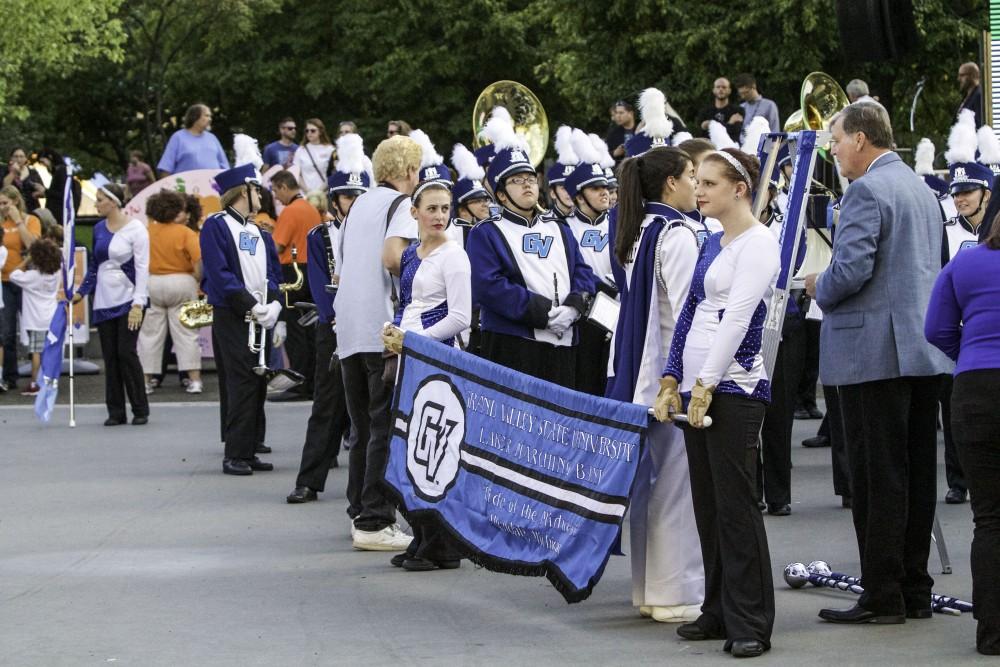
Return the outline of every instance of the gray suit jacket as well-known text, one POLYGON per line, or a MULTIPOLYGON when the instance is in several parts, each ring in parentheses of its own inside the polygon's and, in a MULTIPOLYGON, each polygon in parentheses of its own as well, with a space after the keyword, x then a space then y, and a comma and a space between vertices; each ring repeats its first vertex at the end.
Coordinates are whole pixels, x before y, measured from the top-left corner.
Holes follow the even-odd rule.
POLYGON ((894 153, 887 153, 874 162, 867 173, 851 183, 843 198, 830 267, 817 277, 816 300, 824 314, 821 331, 820 370, 824 385, 847 385, 906 376, 924 376, 951 372, 953 364, 938 350, 927 343, 923 335, 923 322, 930 294, 941 265, 942 224, 937 200, 920 178, 894 153))

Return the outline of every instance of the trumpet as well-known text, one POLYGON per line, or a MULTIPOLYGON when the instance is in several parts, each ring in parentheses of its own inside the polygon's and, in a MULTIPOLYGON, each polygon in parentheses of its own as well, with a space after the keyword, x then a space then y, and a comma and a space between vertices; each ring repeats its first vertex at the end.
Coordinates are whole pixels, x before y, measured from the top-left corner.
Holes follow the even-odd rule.
POLYGON ((284 294, 285 302, 286 309, 293 309, 294 305, 290 300, 289 293, 297 291, 302 289, 304 282, 304 276, 297 262, 297 246, 291 245, 291 265, 296 276, 295 282, 291 283, 283 283, 279 284, 279 290, 284 294))
MULTIPOLYGON (((263 325, 258 323, 252 312, 248 312, 245 318, 248 324, 248 347, 251 352, 258 354, 258 363, 253 370, 258 375, 265 375, 268 370, 266 363, 266 331, 263 325)), ((253 291, 253 295, 259 304, 265 303, 265 297, 262 291, 253 291)))

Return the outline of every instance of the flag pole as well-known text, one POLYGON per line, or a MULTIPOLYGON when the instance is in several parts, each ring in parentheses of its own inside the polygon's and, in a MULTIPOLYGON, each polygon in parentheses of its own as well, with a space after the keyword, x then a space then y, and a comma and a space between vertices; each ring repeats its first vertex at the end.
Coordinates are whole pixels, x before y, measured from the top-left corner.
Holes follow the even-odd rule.
POLYGON ((75 325, 73 319, 73 306, 71 298, 67 303, 67 318, 69 346, 69 427, 74 429, 76 425, 75 414, 75 384, 74 361, 74 331, 75 325))

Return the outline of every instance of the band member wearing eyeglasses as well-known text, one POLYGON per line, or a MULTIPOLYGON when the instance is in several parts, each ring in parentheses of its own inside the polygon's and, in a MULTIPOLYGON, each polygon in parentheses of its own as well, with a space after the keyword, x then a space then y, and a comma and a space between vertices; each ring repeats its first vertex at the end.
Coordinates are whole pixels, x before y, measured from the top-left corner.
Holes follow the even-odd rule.
POLYGON ((266 393, 266 378, 254 370, 258 363, 258 353, 249 348, 247 315, 266 330, 256 341, 266 346, 267 332, 275 328, 281 311, 278 286, 280 271, 276 249, 270 234, 261 231, 250 218, 260 207, 260 180, 253 166, 248 164, 218 173, 214 178, 221 195, 222 211, 207 218, 199 236, 204 266, 202 288, 213 308, 213 345, 220 382, 220 415, 225 445, 223 473, 233 475, 250 475, 255 471, 273 470, 273 465, 260 460, 255 454, 256 444, 264 442, 264 423, 262 418, 266 393))

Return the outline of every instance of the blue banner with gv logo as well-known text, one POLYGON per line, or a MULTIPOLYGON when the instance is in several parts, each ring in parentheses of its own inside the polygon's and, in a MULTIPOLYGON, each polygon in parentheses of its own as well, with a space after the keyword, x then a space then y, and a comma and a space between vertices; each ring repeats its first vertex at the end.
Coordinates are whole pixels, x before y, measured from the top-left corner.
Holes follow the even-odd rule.
POLYGON ((644 441, 648 421, 647 408, 575 392, 517 372, 412 333, 406 334, 393 401, 392 434, 385 478, 397 494, 409 522, 430 524, 448 532, 472 561, 496 572, 547 577, 569 603, 585 600, 601 577, 611 551, 617 542, 644 441))

